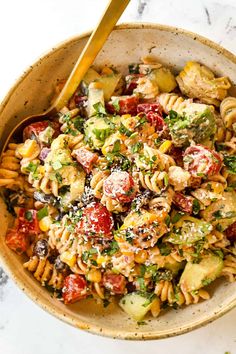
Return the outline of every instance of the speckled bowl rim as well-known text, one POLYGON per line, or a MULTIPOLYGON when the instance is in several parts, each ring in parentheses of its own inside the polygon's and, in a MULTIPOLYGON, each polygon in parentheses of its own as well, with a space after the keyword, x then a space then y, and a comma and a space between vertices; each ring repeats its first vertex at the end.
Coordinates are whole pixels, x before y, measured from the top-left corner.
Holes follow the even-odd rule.
MULTIPOLYGON (((235 299, 231 301, 225 306, 218 310, 212 315, 200 320, 195 320, 177 330, 166 330, 159 333, 134 333, 117 332, 117 330, 108 328, 102 329, 100 326, 92 325, 87 321, 79 319, 76 322, 72 317, 64 315, 63 311, 57 311, 53 306, 49 306, 45 299, 42 300, 37 297, 33 288, 25 284, 23 280, 18 279, 10 268, 10 262, 5 255, 0 253, 0 258, 1 264, 20 289, 24 291, 29 298, 39 305, 43 309, 59 319, 73 326, 87 331, 94 334, 101 335, 117 339, 144 340, 148 340, 161 339, 179 335, 192 331, 214 321, 228 312, 236 306, 236 293, 235 295, 235 299)), ((202 36, 190 31, 171 26, 153 23, 137 23, 125 23, 115 26, 115 30, 132 29, 156 29, 162 31, 183 34, 212 48, 231 61, 236 64, 236 55, 227 50, 214 42, 202 36)), ((45 59, 55 52, 67 45, 87 37, 91 34, 91 30, 75 36, 59 43, 54 47, 36 60, 16 81, 3 100, 0 105, 0 116, 12 95, 17 89, 22 80, 26 78, 37 64, 45 59)))

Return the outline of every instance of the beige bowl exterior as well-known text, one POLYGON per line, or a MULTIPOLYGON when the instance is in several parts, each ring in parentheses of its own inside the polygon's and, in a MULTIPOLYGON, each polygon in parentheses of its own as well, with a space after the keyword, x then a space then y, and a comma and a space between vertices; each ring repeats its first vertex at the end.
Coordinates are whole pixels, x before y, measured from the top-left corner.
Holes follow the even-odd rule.
MULTIPOLYGON (((98 334, 121 339, 156 339, 179 335, 204 325, 214 320, 233 308, 236 304, 236 283, 229 284, 220 279, 210 290, 212 298, 208 301, 177 310, 168 310, 156 319, 148 317, 144 326, 139 326, 133 321, 116 305, 110 305, 105 309, 101 306, 96 305, 92 300, 84 300, 74 305, 66 306, 51 297, 49 292, 38 283, 22 266, 23 259, 7 248, 4 242, 5 235, 9 218, 4 203, 0 201, 0 222, 1 226, 0 245, 0 260, 7 272, 17 284, 30 298, 47 311, 62 320, 76 327, 98 334)), ((116 27, 96 60, 95 65, 112 64, 122 71, 126 70, 128 63, 137 62, 140 58, 150 53, 175 70, 180 70, 189 59, 199 61, 207 65, 219 75, 229 76, 232 81, 234 92, 236 81, 236 57, 224 49, 210 41, 193 33, 171 27, 153 24, 125 24, 116 27)), ((88 38, 89 33, 68 40, 54 48, 29 68, 10 91, 3 102, 0 109, 0 143, 2 147, 8 134, 15 125, 23 118, 34 113, 40 113, 48 107, 53 88, 57 81, 67 77, 88 38)))

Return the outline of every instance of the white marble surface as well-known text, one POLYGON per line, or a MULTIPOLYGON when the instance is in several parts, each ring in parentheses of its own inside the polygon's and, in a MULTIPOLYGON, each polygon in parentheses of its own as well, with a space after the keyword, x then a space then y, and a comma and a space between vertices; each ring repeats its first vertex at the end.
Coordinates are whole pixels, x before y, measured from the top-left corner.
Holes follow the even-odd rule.
MULTIPOLYGON (((2 273, 0 268, 0 354, 83 354, 87 353, 118 354, 134 354, 164 352, 168 354, 223 354, 228 351, 232 354, 236 352, 236 309, 222 318, 203 328, 182 336, 158 341, 146 342, 132 342, 120 341, 94 336, 71 327, 50 316, 32 302, 2 273)), ((97 20, 97 16, 105 7, 108 0, 20 0, 0 0, 0 36, 1 40, 0 73, 0 99, 2 99, 15 80, 22 72, 30 64, 41 54, 46 51, 58 42, 68 37, 87 30, 93 27, 97 20)), ((236 0, 223 0, 219 1, 205 0, 132 0, 120 22, 131 21, 156 22, 185 28, 210 38, 236 54, 236 0)))

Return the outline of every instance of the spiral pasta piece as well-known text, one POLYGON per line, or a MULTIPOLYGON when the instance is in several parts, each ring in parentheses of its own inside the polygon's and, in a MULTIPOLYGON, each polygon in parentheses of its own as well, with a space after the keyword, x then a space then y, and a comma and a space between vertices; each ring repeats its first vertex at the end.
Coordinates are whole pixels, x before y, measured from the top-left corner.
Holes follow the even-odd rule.
POLYGON ((139 178, 141 185, 144 189, 148 189, 156 193, 157 194, 161 194, 162 191, 166 188, 165 181, 168 176, 167 172, 163 171, 162 172, 158 171, 154 171, 153 175, 142 173, 144 172, 139 172, 139 178))
POLYGON ((167 114, 171 111, 170 110, 176 111, 177 113, 181 113, 182 111, 192 100, 186 100, 182 97, 174 93, 163 93, 158 96, 158 100, 162 107, 164 112, 167 114))
POLYGON ((216 249, 220 248, 223 249, 230 245, 230 243, 226 236, 225 237, 224 233, 217 231, 219 230, 215 230, 210 233, 210 234, 206 236, 207 243, 205 247, 206 248, 213 248, 211 249, 218 248, 216 249))
POLYGON ((77 251, 77 239, 74 234, 70 232, 68 227, 66 227, 66 218, 64 218, 60 224, 52 224, 48 233, 49 238, 48 241, 49 245, 52 249, 56 249, 60 254, 66 251, 68 251, 76 253, 77 251))
POLYGON ((206 290, 202 289, 201 289, 196 292, 191 292, 193 293, 186 292, 178 288, 174 289, 174 287, 171 281, 163 280, 162 280, 157 283, 154 291, 156 295, 160 298, 161 302, 168 302, 168 304, 172 305, 175 303, 179 305, 179 306, 186 305, 195 304, 199 302, 201 298, 202 299, 206 300, 210 298, 209 294, 206 290))
POLYGON ((99 199, 101 199, 103 195, 103 184, 105 180, 109 175, 109 172, 107 171, 99 171, 95 170, 94 169, 92 178, 90 182, 90 185, 93 191, 94 196, 99 199))
POLYGON ((235 281, 236 277, 236 257, 232 255, 227 255, 224 260, 224 264, 221 275, 225 276, 229 282, 231 282, 235 281))
POLYGON ((127 206, 123 205, 119 202, 116 200, 109 197, 104 194, 103 194, 101 199, 101 203, 106 207, 108 211, 116 213, 120 212, 124 212, 128 209, 127 206))
POLYGON ((233 128, 233 124, 236 123, 236 98, 234 97, 227 97, 221 102, 220 106, 220 110, 221 116, 224 122, 226 128, 231 129, 233 128))
POLYGON ((206 290, 202 289, 197 290, 199 291, 189 293, 182 290, 178 289, 175 294, 176 302, 179 306, 184 305, 189 305, 198 303, 201 299, 204 300, 208 300, 210 297, 209 293, 206 290))
POLYGON ((149 206, 150 210, 163 210, 167 212, 168 213, 170 212, 173 198, 175 193, 173 189, 169 187, 167 190, 160 194, 160 196, 155 197, 149 201, 149 206))
POLYGON ((44 286, 47 284, 55 289, 62 289, 63 286, 64 276, 56 270, 53 264, 51 264, 47 258, 40 258, 36 256, 32 256, 28 261, 23 264, 24 268, 25 268, 31 272, 37 281, 38 281, 44 286))
POLYGON ((18 176, 19 178, 20 168, 20 157, 16 155, 16 150, 18 146, 18 144, 13 143, 9 143, 8 146, 7 151, 3 152, 1 161, 0 166, 0 186, 4 186, 8 188, 10 187, 19 186, 19 181, 17 181, 18 176))
POLYGON ((225 141, 224 144, 225 149, 226 147, 227 153, 227 154, 231 155, 235 155, 236 153, 236 137, 232 137, 229 141, 225 141))
POLYGON ((161 302, 166 302, 166 300, 169 304, 173 304, 175 300, 175 297, 174 290, 172 282, 163 280, 162 280, 157 283, 155 288, 154 293, 160 298, 161 302))

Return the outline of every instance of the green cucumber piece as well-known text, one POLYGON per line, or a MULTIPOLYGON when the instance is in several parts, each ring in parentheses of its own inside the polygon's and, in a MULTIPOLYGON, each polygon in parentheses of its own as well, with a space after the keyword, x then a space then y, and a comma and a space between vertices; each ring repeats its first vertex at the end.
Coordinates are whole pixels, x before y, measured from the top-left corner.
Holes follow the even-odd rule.
POLYGON ((152 301, 151 301, 146 297, 137 293, 131 293, 126 295, 119 301, 119 303, 120 307, 129 315, 135 320, 140 322, 151 308, 152 304, 152 301))
POLYGON ((221 199, 214 202, 210 205, 203 211, 201 213, 202 216, 205 220, 214 224, 220 224, 221 226, 222 231, 223 231, 233 223, 236 221, 236 192, 234 191, 230 191, 228 192, 224 192, 221 199))
POLYGON ((213 254, 210 254, 205 257, 197 264, 189 262, 187 263, 183 272, 181 276, 179 284, 184 291, 189 292, 197 290, 207 285, 216 279, 220 274, 222 270, 223 266, 223 260, 219 257, 213 254))

